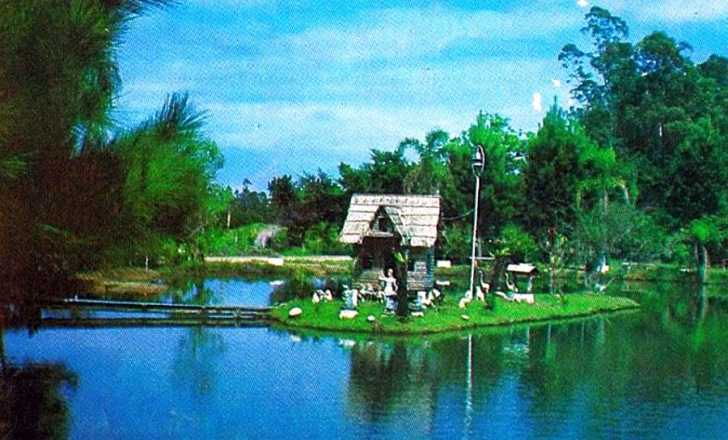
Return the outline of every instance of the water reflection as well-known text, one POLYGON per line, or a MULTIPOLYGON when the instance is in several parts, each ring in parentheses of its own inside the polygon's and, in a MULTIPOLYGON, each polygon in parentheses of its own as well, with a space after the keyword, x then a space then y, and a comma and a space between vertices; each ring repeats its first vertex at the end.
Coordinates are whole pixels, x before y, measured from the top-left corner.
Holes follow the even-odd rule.
POLYGON ((403 403, 421 402, 425 403, 424 407, 411 409, 418 413, 417 418, 429 418, 429 410, 425 404, 431 400, 429 382, 433 375, 433 365, 427 357, 423 347, 398 341, 391 344, 370 341, 366 343, 354 345, 351 349, 351 357, 349 411, 356 419, 366 422, 379 422, 383 419, 394 416, 403 403))
POLYGON ((552 324, 473 333, 467 336, 432 340, 360 341, 351 348, 350 394, 347 401, 348 412, 370 424, 406 424, 418 434, 444 431, 462 432, 462 438, 477 437, 496 428, 505 430, 495 437, 640 437, 662 431, 668 438, 675 435, 670 429, 676 422, 697 432, 714 433, 723 426, 728 394, 724 373, 728 367, 728 352, 722 349, 728 327, 725 314, 707 313, 707 296, 699 294, 685 302, 685 309, 673 319, 649 319, 650 312, 614 317, 598 317, 567 325, 552 324), (401 420, 404 407, 406 415, 410 422, 401 420), (444 408, 450 419, 441 417, 444 408), (688 420, 684 412, 694 414, 688 420))
POLYGON ((194 398, 199 399, 214 392, 218 374, 219 365, 227 349, 225 341, 219 330, 202 327, 193 327, 186 330, 180 338, 173 368, 173 383, 182 390, 189 389, 194 398))
MULTIPOLYGON (((24 426, 55 426, 55 438, 89 438, 115 436, 119 438, 449 438, 715 438, 728 430, 728 352, 722 348, 728 334, 727 304, 719 292, 686 286, 651 285, 649 289, 633 284, 628 292, 644 305, 642 312, 559 323, 491 329, 468 333, 411 338, 378 338, 366 335, 343 336, 254 328, 212 328, 40 329, 34 334, 13 329, 0 339, 0 358, 4 372, 24 370, 22 386, 4 380, 0 398, 0 423, 7 432, 7 420, 24 415, 24 426), (29 409, 15 405, 21 392, 39 403, 29 409)), ((215 301, 214 285, 193 283, 191 300, 215 301)), ((44 438, 37 429, 26 436, 44 438)))
POLYGON ((193 279, 180 282, 160 297, 159 301, 184 304, 209 305, 241 305, 258 307, 271 305, 274 288, 268 280, 251 280, 230 278, 226 279, 193 279))
POLYGON ((28 363, 20 366, 4 364, 0 381, 0 438, 41 440, 46 439, 68 439, 70 414, 65 394, 77 386, 77 376, 61 364, 39 363, 28 363))

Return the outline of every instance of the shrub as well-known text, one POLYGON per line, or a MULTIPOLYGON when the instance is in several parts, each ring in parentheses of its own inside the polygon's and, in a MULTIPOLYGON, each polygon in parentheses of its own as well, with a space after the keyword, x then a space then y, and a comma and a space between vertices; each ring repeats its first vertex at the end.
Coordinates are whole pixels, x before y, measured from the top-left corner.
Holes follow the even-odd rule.
POLYGON ((295 298, 305 298, 311 295, 315 290, 313 278, 309 272, 300 268, 293 268, 284 284, 274 292, 274 302, 284 302, 289 301, 295 298))

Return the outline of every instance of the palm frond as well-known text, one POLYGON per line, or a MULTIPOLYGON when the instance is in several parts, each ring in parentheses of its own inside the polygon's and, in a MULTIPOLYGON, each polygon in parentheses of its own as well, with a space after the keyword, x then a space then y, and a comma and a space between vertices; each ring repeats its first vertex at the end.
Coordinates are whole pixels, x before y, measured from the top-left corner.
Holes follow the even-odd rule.
POLYGON ((27 172, 28 166, 28 154, 22 154, 0 159, 0 179, 9 180, 16 180, 23 176, 27 172))
POLYGON ((155 7, 165 7, 180 3, 179 0, 102 0, 103 6, 108 10, 114 11, 119 14, 127 18, 131 18, 143 14, 148 8, 155 7))

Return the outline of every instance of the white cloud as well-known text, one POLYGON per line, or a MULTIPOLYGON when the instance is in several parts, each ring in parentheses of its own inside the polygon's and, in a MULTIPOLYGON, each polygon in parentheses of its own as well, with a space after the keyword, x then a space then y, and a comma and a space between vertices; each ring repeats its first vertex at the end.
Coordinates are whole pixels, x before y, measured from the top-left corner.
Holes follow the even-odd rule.
MULTIPOLYGON (((351 163, 367 159, 371 148, 393 149, 404 137, 422 138, 432 129, 441 128, 456 136, 474 122, 479 109, 509 118, 514 128, 535 129, 553 94, 569 106, 568 87, 558 87, 563 70, 556 57, 563 44, 582 37, 578 30, 584 25, 583 10, 591 0, 511 2, 505 7, 481 1, 489 10, 466 10, 448 6, 382 9, 381 2, 365 2, 332 11, 325 2, 265 0, 191 0, 170 11, 156 11, 133 22, 120 55, 124 83, 118 113, 123 121, 145 119, 159 109, 168 93, 186 89, 196 107, 210 114, 206 131, 224 150, 246 151, 236 156, 242 166, 266 176, 282 172, 314 172, 319 165, 328 171, 342 160, 351 163)), ((640 29, 684 21, 726 18, 728 6, 727 0, 671 0, 655 1, 600 0, 599 4, 640 29)))
POLYGON ((637 20, 648 23, 661 22, 668 22, 677 23, 722 20, 728 19, 728 1, 724 0, 672 0, 629 2, 622 0, 604 0, 604 7, 610 10, 613 14, 626 17, 631 11, 637 20))
POLYGON ((367 153, 372 148, 392 148, 406 137, 422 137, 432 129, 440 127, 447 130, 460 130, 469 123, 446 108, 427 108, 404 106, 395 108, 372 105, 348 105, 333 103, 315 103, 270 102, 264 103, 215 104, 207 106, 218 127, 218 132, 214 138, 223 146, 257 149, 283 148, 336 152, 336 160, 342 160, 350 153, 367 153))
POLYGON ((237 183, 247 176, 260 187, 272 178, 283 174, 298 175, 315 172, 319 169, 336 176, 338 163, 344 162, 356 166, 369 159, 371 149, 392 150, 406 137, 421 138, 432 129, 441 128, 455 135, 475 121, 475 113, 462 115, 442 107, 401 106, 396 108, 373 105, 355 105, 311 102, 303 103, 278 101, 263 103, 214 104, 207 106, 211 115, 211 126, 215 126, 212 135, 226 156, 226 168, 220 177, 223 181, 237 183))
POLYGON ((647 21, 656 16, 668 21, 679 22, 712 20, 728 18, 728 1, 724 0, 702 0, 698 1, 676 0, 665 0, 660 2, 647 2, 640 4, 639 8, 640 14, 637 16, 647 21))
POLYGON ((542 95, 537 92, 533 94, 532 106, 535 111, 540 113, 543 111, 542 100, 542 95))
POLYGON ((299 34, 290 36, 287 42, 292 53, 305 55, 308 59, 319 61, 324 60, 331 62, 351 62, 410 57, 437 54, 461 40, 512 41, 527 38, 542 37, 551 33, 580 25, 580 17, 564 11, 530 11, 520 10, 508 13, 489 11, 464 11, 452 9, 390 9, 365 15, 359 24, 348 24, 340 26, 311 28, 299 34))
POLYGON ((280 0, 189 0, 189 3, 192 4, 204 7, 223 7, 227 8, 234 7, 242 7, 247 8, 265 6, 274 6, 279 4, 280 0))

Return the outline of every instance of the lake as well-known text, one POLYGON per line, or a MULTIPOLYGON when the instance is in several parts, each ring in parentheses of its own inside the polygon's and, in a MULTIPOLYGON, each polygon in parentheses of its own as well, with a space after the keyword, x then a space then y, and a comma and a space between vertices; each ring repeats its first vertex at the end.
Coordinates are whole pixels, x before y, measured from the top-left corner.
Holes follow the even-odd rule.
MULTIPOLYGON (((262 439, 273 438, 463 438, 725 438, 728 432, 728 349, 728 310, 725 292, 700 292, 691 286, 636 284, 613 287, 643 303, 643 311, 568 322, 483 330, 473 332, 417 338, 388 338, 291 332, 262 328, 158 327, 136 328, 75 328, 5 329, 4 338, 6 373, 3 389, 7 405, 0 409, 0 433, 9 431, 8 420, 14 420, 16 438, 123 439, 158 438, 262 439)), ((168 296, 166 300, 230 304, 267 305, 273 288, 267 281, 209 280, 168 296)))

